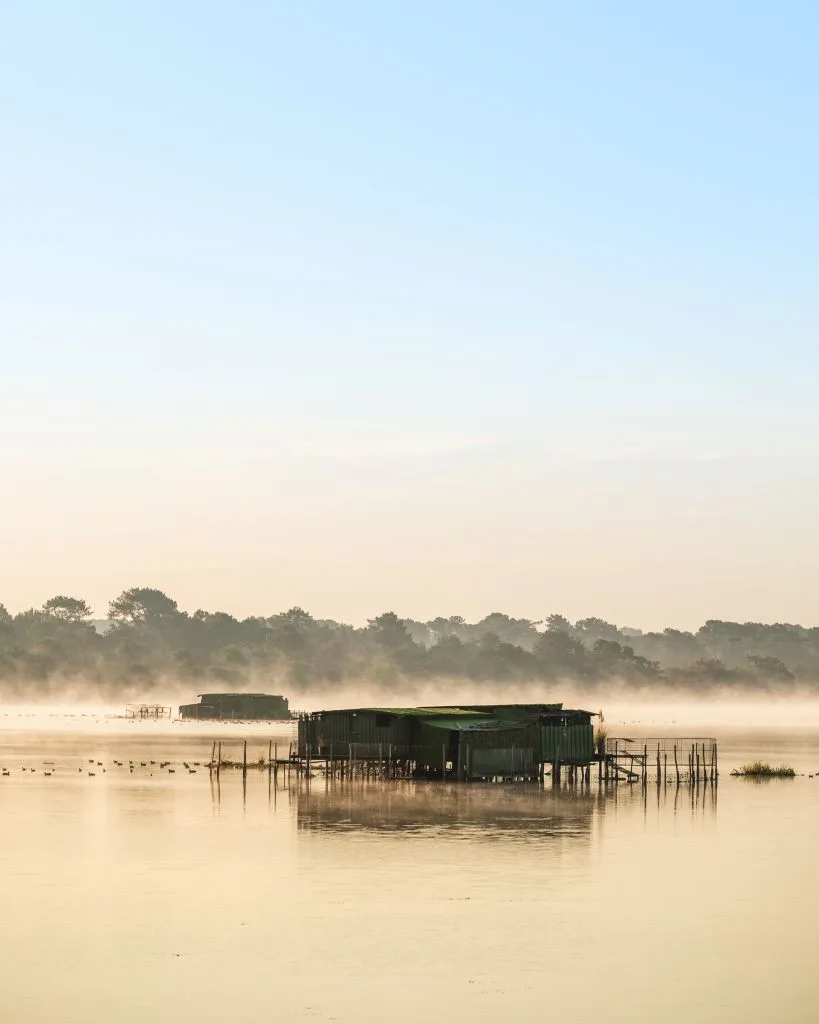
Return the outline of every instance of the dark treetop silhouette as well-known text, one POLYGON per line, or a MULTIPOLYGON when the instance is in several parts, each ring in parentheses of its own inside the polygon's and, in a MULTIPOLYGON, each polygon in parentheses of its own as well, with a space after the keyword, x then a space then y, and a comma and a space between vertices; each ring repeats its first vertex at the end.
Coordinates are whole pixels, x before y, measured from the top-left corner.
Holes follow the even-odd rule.
POLYGON ((0 604, 0 693, 19 697, 47 695, 70 683, 75 693, 108 691, 112 696, 137 688, 144 691, 175 681, 199 689, 248 687, 272 679, 296 692, 319 686, 365 683, 388 690, 402 681, 446 679, 491 684, 568 680, 591 687, 616 679, 636 684, 706 688, 725 685, 786 688, 819 686, 819 628, 788 624, 735 623, 710 619, 694 633, 670 628, 655 633, 620 627, 595 617, 573 622, 555 613, 540 621, 515 619, 497 611, 472 624, 457 616, 419 622, 386 611, 359 628, 330 620, 318 620, 299 607, 268 616, 237 619, 226 612, 180 612, 176 602, 158 589, 139 587, 126 590, 110 603, 107 620, 92 620, 92 611, 83 599, 61 595, 13 616, 0 604))

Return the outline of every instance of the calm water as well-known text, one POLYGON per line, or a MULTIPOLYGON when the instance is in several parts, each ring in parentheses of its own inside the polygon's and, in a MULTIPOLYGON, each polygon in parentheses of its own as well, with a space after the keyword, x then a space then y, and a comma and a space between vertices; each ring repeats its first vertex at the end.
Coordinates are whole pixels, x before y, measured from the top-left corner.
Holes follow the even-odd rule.
MULTIPOLYGON (((243 1021, 456 1022, 559 1019, 563 1022, 815 1022, 819 1017, 819 885, 819 776, 757 784, 728 777, 730 766, 754 756, 787 761, 808 774, 819 770, 819 729, 745 732, 704 726, 697 733, 719 737, 722 775, 718 788, 619 787, 615 796, 534 788, 392 783, 328 787, 322 779, 276 790, 263 773, 223 774, 218 792, 203 768, 190 775, 180 762, 208 761, 211 739, 186 730, 109 729, 98 723, 39 732, 35 724, 0 733, 0 763, 13 774, 0 779, 0 1020, 16 1024, 243 1021), (172 759, 174 774, 149 763, 172 759)), ((267 750, 267 733, 251 733, 251 755, 267 750)))

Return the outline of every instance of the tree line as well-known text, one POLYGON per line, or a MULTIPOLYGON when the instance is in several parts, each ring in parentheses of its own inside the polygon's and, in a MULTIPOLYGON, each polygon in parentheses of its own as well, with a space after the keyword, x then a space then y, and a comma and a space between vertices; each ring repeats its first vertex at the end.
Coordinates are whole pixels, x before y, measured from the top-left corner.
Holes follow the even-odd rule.
POLYGON ((315 617, 298 607, 266 617, 237 618, 223 611, 182 612, 175 601, 159 589, 136 587, 126 590, 110 603, 106 620, 96 620, 85 599, 61 595, 13 616, 0 604, 0 693, 22 697, 49 694, 70 683, 76 692, 149 692, 174 682, 198 689, 275 688, 301 692, 316 686, 366 683, 388 690, 403 681, 446 679, 488 684, 569 681, 592 687, 615 679, 642 685, 689 686, 819 687, 819 627, 710 620, 694 632, 668 628, 658 633, 617 626, 597 617, 571 621, 555 613, 542 620, 513 618, 497 611, 472 624, 457 616, 417 622, 387 611, 358 627, 315 617))

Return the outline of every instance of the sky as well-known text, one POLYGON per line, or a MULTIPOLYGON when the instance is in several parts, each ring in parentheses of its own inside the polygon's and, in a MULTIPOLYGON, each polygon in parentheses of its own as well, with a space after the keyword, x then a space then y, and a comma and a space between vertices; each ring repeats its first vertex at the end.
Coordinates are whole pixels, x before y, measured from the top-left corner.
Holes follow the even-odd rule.
POLYGON ((819 7, 806 3, 363 2, 122 4, 7 0, 0 9, 0 601, 14 612, 61 592, 87 598, 99 616, 126 586, 160 586, 185 607, 267 615, 294 605, 355 624, 388 608, 415 618, 500 611, 526 617, 597 615, 628 626, 694 628, 707 618, 819 623, 819 401, 819 124, 819 7))

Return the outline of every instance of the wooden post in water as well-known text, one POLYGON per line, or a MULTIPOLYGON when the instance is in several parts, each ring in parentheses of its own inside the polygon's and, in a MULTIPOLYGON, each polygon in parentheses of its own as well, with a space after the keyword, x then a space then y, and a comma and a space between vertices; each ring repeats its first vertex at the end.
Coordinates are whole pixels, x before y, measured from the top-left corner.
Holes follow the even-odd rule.
POLYGON ((644 744, 643 763, 643 776, 642 780, 644 785, 646 784, 647 780, 647 744, 644 744))
POLYGON ((214 740, 212 744, 212 750, 210 762, 210 768, 211 774, 215 766, 216 746, 216 741, 214 740))
POLYGON ((246 775, 247 771, 247 742, 245 739, 243 742, 243 774, 246 775))
POLYGON ((680 782, 679 768, 677 754, 677 746, 675 742, 674 747, 674 762, 676 778, 676 783, 678 787, 680 782))
POLYGON ((442 747, 442 780, 446 782, 446 746, 445 743, 442 747))
POLYGON ((217 778, 220 772, 222 760, 222 744, 220 740, 218 745, 217 764, 217 778))

